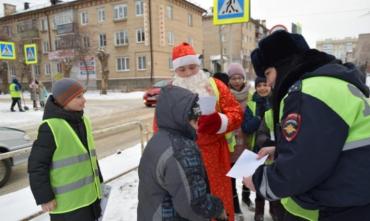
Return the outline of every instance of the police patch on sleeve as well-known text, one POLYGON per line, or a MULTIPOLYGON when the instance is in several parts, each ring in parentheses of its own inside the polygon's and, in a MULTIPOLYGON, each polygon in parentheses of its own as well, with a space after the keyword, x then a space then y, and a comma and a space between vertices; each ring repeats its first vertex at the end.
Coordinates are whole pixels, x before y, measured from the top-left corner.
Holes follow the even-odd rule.
POLYGON ((289 142, 295 139, 300 129, 301 125, 301 115, 300 115, 296 113, 292 113, 288 115, 283 122, 282 127, 282 132, 285 139, 289 142))

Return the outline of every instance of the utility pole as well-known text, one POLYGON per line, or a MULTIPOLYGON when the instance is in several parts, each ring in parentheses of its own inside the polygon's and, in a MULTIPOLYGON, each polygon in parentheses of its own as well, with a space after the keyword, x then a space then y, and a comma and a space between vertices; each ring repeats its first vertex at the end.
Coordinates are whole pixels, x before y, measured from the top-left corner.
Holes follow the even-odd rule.
POLYGON ((224 61, 223 54, 223 40, 222 36, 223 38, 222 31, 223 27, 221 24, 219 27, 219 32, 220 48, 220 55, 221 67, 220 71, 223 72, 224 61))

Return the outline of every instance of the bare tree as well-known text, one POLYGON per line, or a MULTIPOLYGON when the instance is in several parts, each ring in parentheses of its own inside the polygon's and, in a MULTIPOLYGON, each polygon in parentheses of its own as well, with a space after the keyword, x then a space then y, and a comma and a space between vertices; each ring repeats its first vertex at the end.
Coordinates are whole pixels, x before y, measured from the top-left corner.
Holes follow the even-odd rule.
POLYGON ((100 62, 101 66, 101 72, 102 77, 101 84, 101 94, 107 94, 108 84, 109 77, 109 73, 108 62, 109 54, 104 51, 104 49, 100 49, 97 53, 97 56, 100 62))
POLYGON ((67 78, 71 77, 70 76, 71 70, 73 66, 73 64, 75 59, 73 58, 64 58, 62 61, 62 66, 63 76, 67 78))

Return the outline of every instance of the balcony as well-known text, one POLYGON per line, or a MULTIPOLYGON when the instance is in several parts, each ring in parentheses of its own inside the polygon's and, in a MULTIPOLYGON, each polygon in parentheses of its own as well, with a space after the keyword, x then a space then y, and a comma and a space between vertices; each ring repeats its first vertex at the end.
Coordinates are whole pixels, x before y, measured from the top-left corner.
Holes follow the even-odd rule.
POLYGON ((69 24, 65 24, 57 25, 56 28, 56 35, 73 34, 77 33, 78 32, 78 28, 76 23, 67 23, 69 24))
POLYGON ((32 19, 28 20, 22 21, 17 24, 17 34, 23 39, 30 39, 39 38, 39 36, 38 23, 36 19, 32 19))
POLYGON ((56 50, 74 49, 76 49, 80 48, 81 44, 80 37, 78 34, 73 33, 73 34, 66 35, 58 37, 56 40, 56 50))

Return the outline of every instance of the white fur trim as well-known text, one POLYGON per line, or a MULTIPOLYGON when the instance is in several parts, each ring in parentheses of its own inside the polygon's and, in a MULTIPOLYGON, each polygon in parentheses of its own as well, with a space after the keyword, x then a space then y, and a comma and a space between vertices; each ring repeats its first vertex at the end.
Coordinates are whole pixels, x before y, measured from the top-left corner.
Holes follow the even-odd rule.
POLYGON ((218 113, 221 119, 221 126, 217 133, 218 134, 220 134, 226 132, 228 124, 228 119, 226 115, 221 113, 218 113))
POLYGON ((179 57, 173 60, 173 67, 175 70, 179 67, 191 64, 195 64, 200 65, 200 61, 198 57, 195 55, 189 55, 185 56, 179 57))

